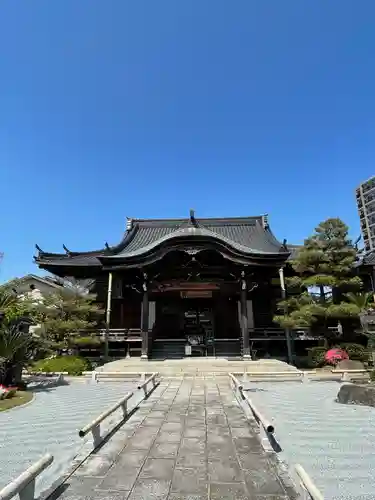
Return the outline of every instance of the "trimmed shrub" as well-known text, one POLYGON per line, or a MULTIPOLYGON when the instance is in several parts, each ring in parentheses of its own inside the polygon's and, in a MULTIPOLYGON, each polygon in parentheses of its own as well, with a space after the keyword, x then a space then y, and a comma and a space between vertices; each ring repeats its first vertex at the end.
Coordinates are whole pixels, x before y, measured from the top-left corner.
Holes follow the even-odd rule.
POLYGON ((92 336, 88 336, 84 337, 76 337, 70 340, 70 344, 73 346, 78 347, 95 347, 100 346, 102 342, 101 342, 100 338, 92 336))
POLYGON ((325 355, 327 351, 328 350, 324 347, 320 346, 315 346, 317 347, 312 347, 307 349, 308 353, 308 363, 309 367, 314 368, 320 367, 325 365, 325 355))
POLYGON ((363 345, 354 343, 342 343, 344 344, 340 344, 340 347, 345 350, 348 354, 350 360, 357 360, 363 362, 367 362, 368 360, 369 355, 368 351, 363 345))
POLYGON ((70 375, 82 375, 83 371, 91 371, 91 366, 90 362, 86 359, 78 356, 61 356, 59 357, 51 358, 37 361, 33 366, 33 370, 37 371, 50 373, 51 372, 66 372, 70 375))
POLYGON ((299 369, 306 369, 310 367, 309 363, 309 359, 308 356, 295 356, 294 358, 294 362, 295 366, 299 369))

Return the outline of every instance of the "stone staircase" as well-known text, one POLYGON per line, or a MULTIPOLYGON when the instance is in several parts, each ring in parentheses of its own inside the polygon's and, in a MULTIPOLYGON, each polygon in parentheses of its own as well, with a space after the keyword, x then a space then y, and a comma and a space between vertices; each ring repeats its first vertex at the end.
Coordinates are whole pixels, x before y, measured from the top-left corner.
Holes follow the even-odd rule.
POLYGON ((240 374, 244 372, 255 373, 266 372, 264 373, 283 372, 297 372, 296 368, 282 361, 269 359, 256 361, 230 360, 222 358, 204 357, 199 357, 195 358, 172 359, 162 360, 142 360, 138 358, 123 359, 110 362, 96 369, 96 371, 110 374, 115 374, 115 378, 121 378, 122 373, 126 378, 127 374, 136 373, 148 373, 157 372, 161 375, 168 376, 202 376, 225 375, 231 372, 240 374))
POLYGON ((179 359, 185 358, 185 346, 186 342, 185 340, 177 341, 170 341, 166 340, 164 341, 154 341, 152 345, 151 359, 154 360, 179 359))

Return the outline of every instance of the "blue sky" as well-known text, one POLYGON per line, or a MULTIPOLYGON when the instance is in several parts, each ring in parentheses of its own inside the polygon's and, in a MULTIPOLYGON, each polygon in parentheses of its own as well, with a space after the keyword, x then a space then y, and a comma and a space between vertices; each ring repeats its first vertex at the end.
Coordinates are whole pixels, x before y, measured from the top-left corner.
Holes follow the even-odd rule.
POLYGON ((35 242, 47 251, 62 251, 62 244, 73 250, 91 250, 120 241, 125 225, 125 217, 186 217, 192 207, 198 216, 233 216, 269 213, 271 227, 277 236, 299 244, 322 219, 339 216, 350 225, 353 238, 360 234, 353 190, 359 182, 375 174, 375 40, 373 0, 237 0, 233 3, 226 0, 1 0, 0 23, 0 178, 2 209, 0 225, 0 250, 4 252, 0 280, 37 271, 32 260, 35 242))

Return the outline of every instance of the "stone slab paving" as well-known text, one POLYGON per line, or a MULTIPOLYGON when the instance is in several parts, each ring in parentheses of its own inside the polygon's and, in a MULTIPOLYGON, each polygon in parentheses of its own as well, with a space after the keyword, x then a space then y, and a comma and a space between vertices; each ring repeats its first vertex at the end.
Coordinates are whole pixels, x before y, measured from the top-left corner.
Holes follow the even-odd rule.
POLYGON ((247 420, 230 387, 228 377, 220 379, 176 379, 164 380, 151 395, 116 433, 94 454, 51 496, 49 500, 109 499, 134 500, 219 500, 223 499, 240 500, 254 499, 259 500, 271 500, 288 499, 293 491, 280 480, 274 461, 261 447, 255 423, 247 420))

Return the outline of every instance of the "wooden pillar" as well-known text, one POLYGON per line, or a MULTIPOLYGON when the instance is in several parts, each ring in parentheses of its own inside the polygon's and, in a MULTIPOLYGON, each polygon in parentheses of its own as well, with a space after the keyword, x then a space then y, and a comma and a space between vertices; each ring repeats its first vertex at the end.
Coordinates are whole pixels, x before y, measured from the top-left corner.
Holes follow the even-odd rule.
POLYGON ((372 266, 371 269, 371 282, 373 295, 374 303, 375 301, 375 266, 372 266))
MULTIPOLYGON (((285 328, 286 341, 287 345, 288 362, 289 364, 293 364, 293 353, 291 337, 291 333, 289 328, 285 328)), ((282 300, 284 300, 285 301, 287 297, 286 292, 285 282, 284 275, 284 269, 282 266, 279 270, 279 274, 282 300)), ((287 308, 284 308, 284 314, 287 314, 287 308)))
POLYGON ((125 299, 121 299, 120 306, 120 327, 123 328, 124 328, 124 304, 123 300, 125 299))
POLYGON ((108 343, 109 337, 110 322, 111 316, 112 291, 112 285, 113 277, 111 272, 109 272, 108 277, 107 301, 106 314, 106 321, 105 338, 105 342, 104 357, 105 361, 108 361, 109 357, 109 347, 108 343))
POLYGON ((148 359, 148 337, 149 315, 149 298, 147 282, 147 275, 148 274, 144 273, 143 290, 142 314, 141 322, 142 334, 142 342, 141 355, 141 359, 148 359))
POLYGON ((242 344, 243 348, 243 358, 250 359, 251 357, 250 350, 249 337, 248 324, 247 301, 247 285, 245 277, 245 273, 243 270, 241 273, 241 278, 240 282, 241 284, 240 299, 241 321, 242 344))

